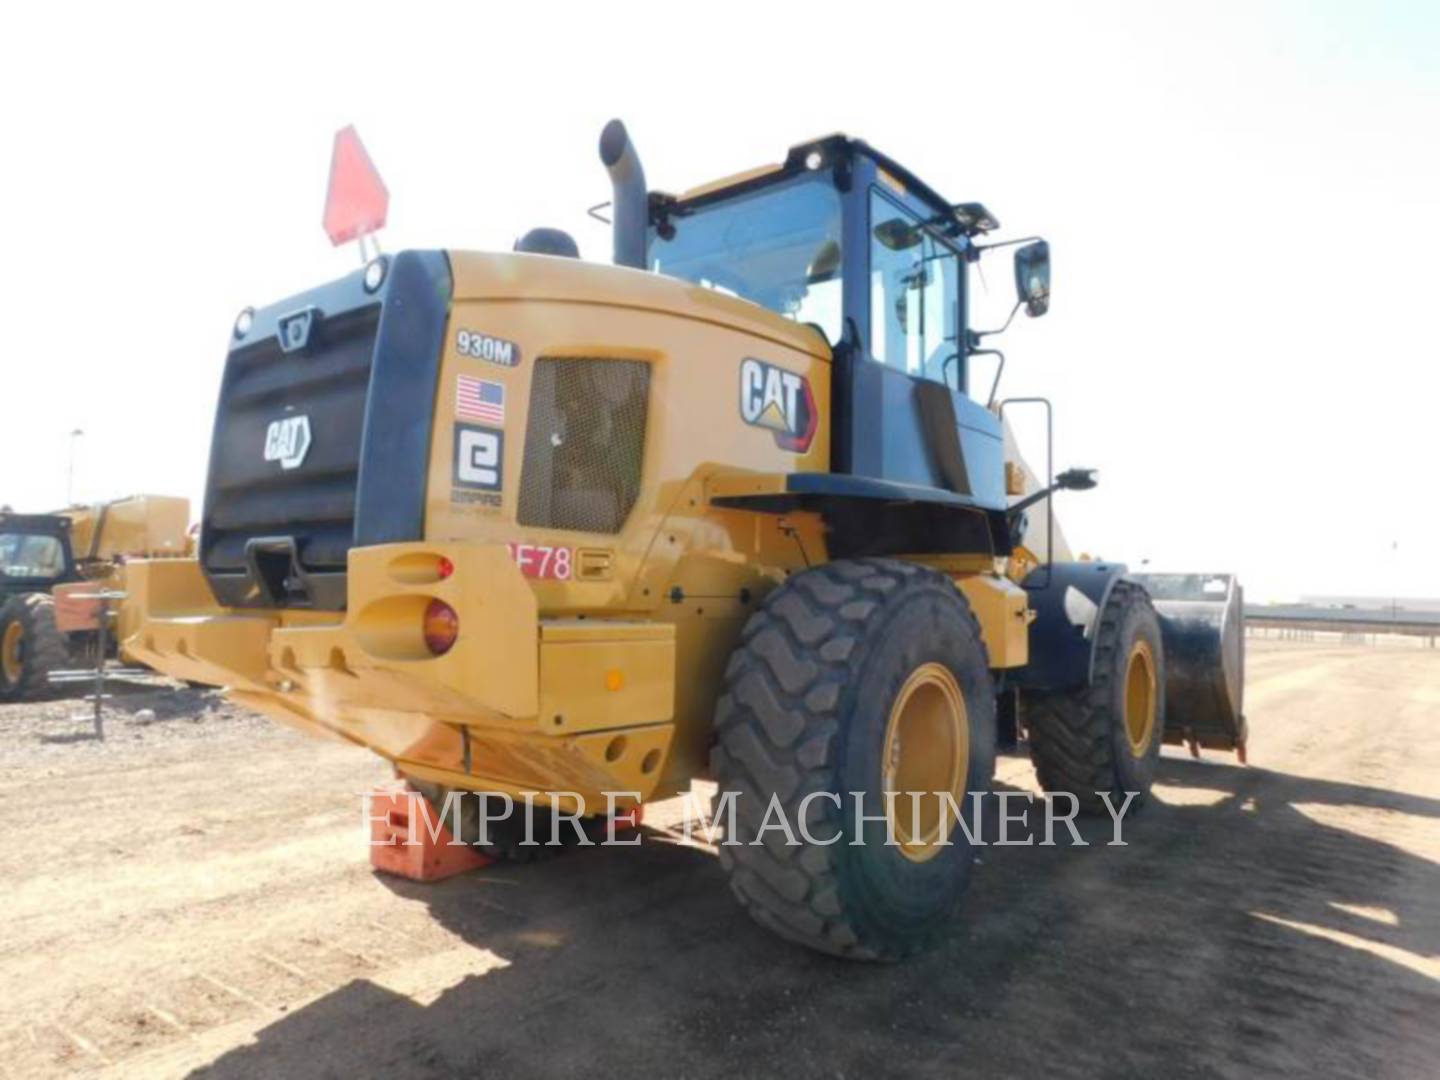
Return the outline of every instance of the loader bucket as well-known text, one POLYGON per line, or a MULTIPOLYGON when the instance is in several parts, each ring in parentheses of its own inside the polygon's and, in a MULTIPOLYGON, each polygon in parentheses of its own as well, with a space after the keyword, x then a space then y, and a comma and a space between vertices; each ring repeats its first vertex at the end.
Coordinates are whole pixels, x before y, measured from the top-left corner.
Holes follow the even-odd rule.
POLYGON ((1247 731, 1243 708, 1244 654, 1243 591, 1233 574, 1156 573, 1134 575, 1135 580, 1148 590, 1160 619, 1165 657, 1166 703, 1165 742, 1190 744, 1193 752, 1200 747, 1237 750, 1243 761, 1247 731))

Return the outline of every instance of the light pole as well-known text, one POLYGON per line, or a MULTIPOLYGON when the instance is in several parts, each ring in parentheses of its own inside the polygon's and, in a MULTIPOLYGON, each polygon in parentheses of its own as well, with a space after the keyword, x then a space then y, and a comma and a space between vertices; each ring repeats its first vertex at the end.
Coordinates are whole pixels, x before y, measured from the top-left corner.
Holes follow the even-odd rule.
POLYGON ((74 505, 74 479, 76 456, 76 443, 78 438, 84 436, 84 430, 76 428, 70 432, 69 443, 69 457, 67 479, 67 494, 66 503, 67 507, 74 505))
POLYGON ((1392 622, 1398 621, 1398 591, 1400 583, 1398 548, 1398 540, 1392 542, 1392 622))

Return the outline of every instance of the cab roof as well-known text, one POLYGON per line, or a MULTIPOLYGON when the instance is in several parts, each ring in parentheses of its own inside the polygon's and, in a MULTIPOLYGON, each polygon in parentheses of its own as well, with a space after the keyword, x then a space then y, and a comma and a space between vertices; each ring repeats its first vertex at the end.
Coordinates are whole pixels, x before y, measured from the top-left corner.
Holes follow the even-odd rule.
POLYGON ((727 200, 801 173, 828 168, 833 170, 842 186, 848 181, 856 157, 863 155, 872 161, 883 179, 895 187, 927 204, 956 231, 971 237, 999 229, 999 223, 981 203, 951 203, 902 164, 861 140, 838 133, 796 144, 790 148, 783 163, 757 167, 691 188, 678 195, 656 192, 650 193, 650 212, 652 224, 658 224, 669 216, 681 216, 707 205, 727 200))

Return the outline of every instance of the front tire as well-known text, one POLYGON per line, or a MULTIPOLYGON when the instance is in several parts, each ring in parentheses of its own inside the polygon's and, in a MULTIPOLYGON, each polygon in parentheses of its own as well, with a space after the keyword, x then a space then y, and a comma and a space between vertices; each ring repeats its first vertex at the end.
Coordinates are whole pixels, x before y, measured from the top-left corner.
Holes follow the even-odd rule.
POLYGON ((968 792, 989 790, 994 764, 995 695, 980 628, 963 595, 946 576, 896 559, 836 561, 797 575, 769 594, 746 626, 728 665, 716 715, 717 743, 710 758, 728 833, 718 852, 733 892, 755 920, 785 938, 824 952, 861 959, 899 959, 927 947, 945 928, 969 882, 975 858, 966 832, 979 838, 968 792), (886 791, 930 791, 913 821, 907 799, 900 799, 887 823, 886 791), (965 827, 943 812, 936 791, 953 796, 965 827), (795 833, 796 846, 773 823, 772 798, 795 833), (733 799, 734 816, 726 816, 725 799, 733 799), (857 823, 856 802, 869 820, 857 823), (887 845, 887 825, 898 843, 887 845))
POLYGON ((0 701, 17 701, 31 699, 49 690, 49 672, 65 668, 69 658, 68 639, 56 628, 53 597, 43 593, 28 593, 12 597, 0 607, 0 701))
POLYGON ((1096 814, 1105 813, 1105 793, 1118 811, 1128 791, 1137 793, 1132 805, 1137 810, 1149 799, 1164 733, 1164 660, 1159 622, 1148 594, 1139 585, 1119 580, 1113 587, 1098 620, 1093 675, 1089 685, 1070 692, 1038 694, 1024 698, 1023 707, 1032 760, 1040 786, 1047 792, 1067 792, 1075 796, 1082 810, 1096 814))

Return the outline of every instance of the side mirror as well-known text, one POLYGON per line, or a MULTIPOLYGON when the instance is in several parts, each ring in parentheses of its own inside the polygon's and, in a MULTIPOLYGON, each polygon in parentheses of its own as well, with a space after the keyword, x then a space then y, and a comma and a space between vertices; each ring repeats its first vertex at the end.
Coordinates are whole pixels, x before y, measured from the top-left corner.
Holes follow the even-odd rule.
POLYGON ((1097 485, 1097 469, 1071 468, 1060 473, 1054 480, 1054 486, 1060 490, 1067 490, 1080 491, 1092 489, 1097 485))
POLYGON ((1050 287, 1049 247, 1047 241, 1039 240, 1017 249, 1014 256, 1015 279, 1018 299, 1025 304, 1027 314, 1032 317, 1044 315, 1048 311, 1050 287))

